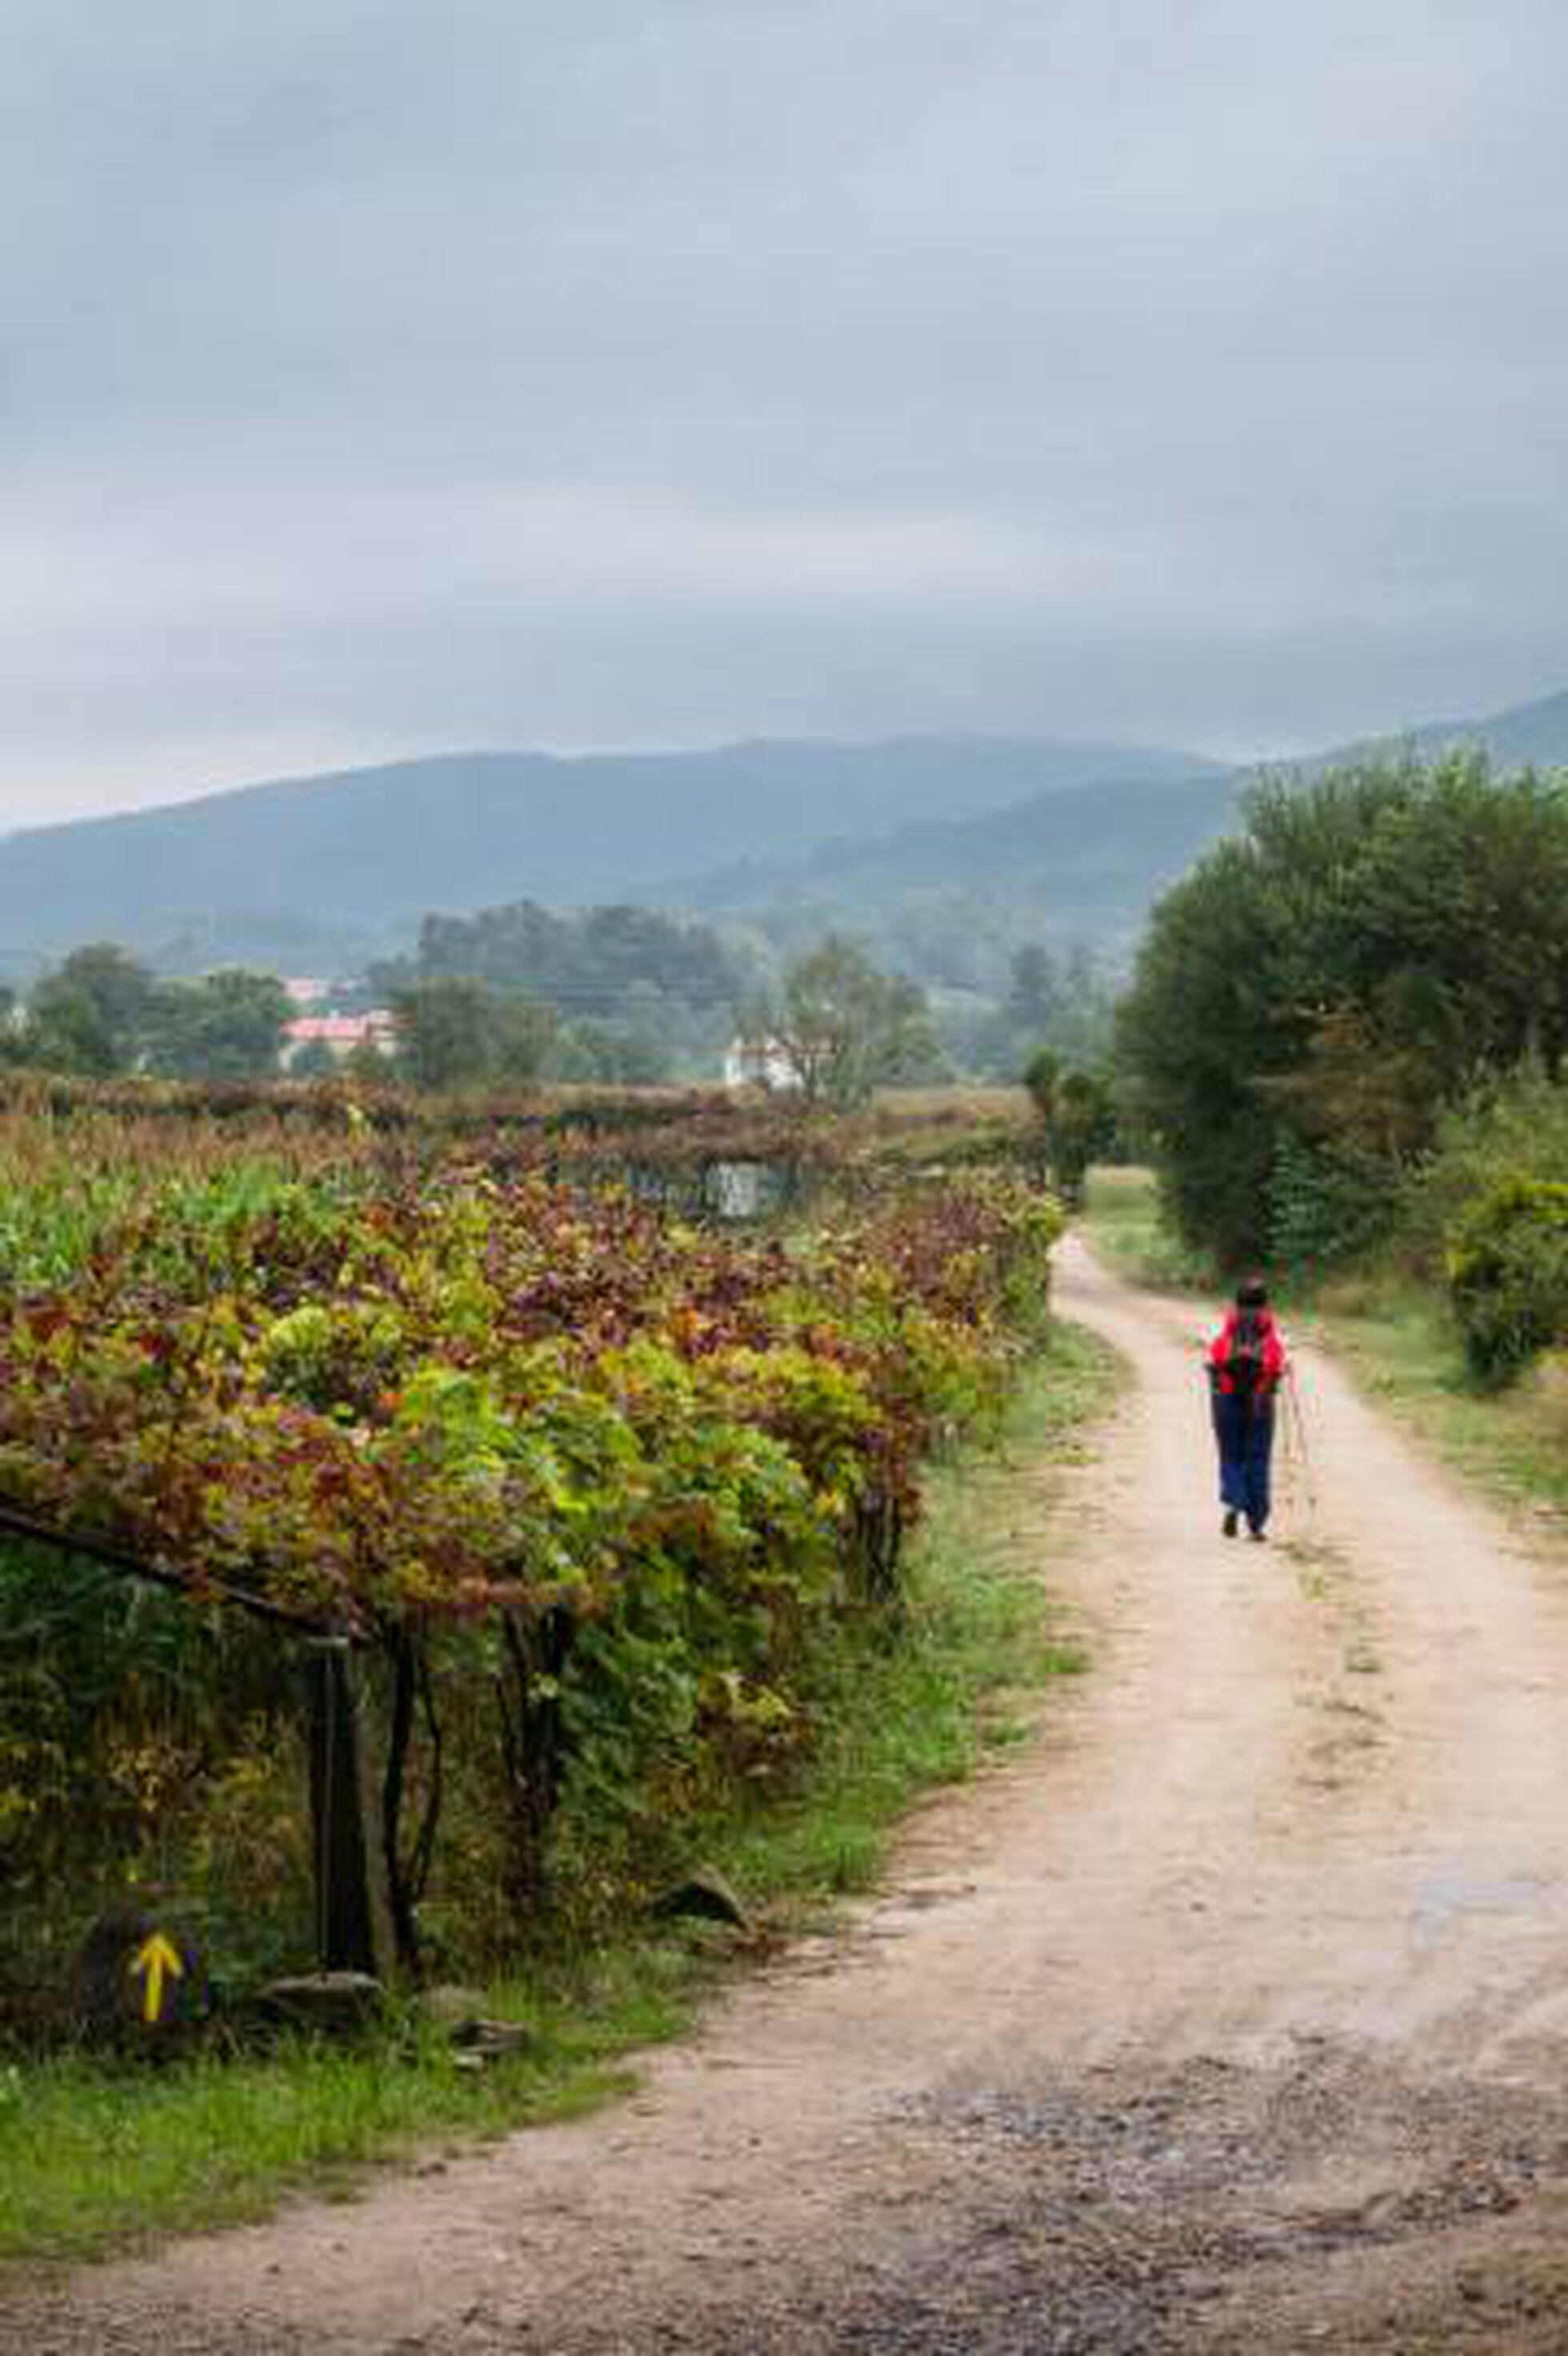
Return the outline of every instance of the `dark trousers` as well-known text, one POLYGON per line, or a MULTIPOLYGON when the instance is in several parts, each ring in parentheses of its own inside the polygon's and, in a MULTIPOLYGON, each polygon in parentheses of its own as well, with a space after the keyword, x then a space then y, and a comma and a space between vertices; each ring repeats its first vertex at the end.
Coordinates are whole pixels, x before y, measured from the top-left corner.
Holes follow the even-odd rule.
POLYGON ((1271 1506, 1270 1474, 1274 1430, 1273 1400, 1215 1393, 1212 1401, 1213 1421, 1219 1449, 1221 1505, 1243 1516, 1251 1529, 1265 1528, 1271 1506))

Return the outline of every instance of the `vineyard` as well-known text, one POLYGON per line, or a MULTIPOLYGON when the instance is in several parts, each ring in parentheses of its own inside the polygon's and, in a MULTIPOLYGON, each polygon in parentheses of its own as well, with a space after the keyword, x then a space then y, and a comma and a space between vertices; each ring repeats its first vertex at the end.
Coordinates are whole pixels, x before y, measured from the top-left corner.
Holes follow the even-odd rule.
POLYGON ((709 1101, 429 1111, 320 1097, 76 1088, 19 1093, 0 1114, 0 1993, 13 2029, 57 2027, 83 1924, 107 1906, 168 1899, 196 1919, 220 1982, 345 1955, 328 1881, 344 1867, 344 1826, 322 1847, 321 1696, 362 1741, 362 1836, 386 1917, 386 1960, 405 1974, 492 1968, 550 1930, 645 1905, 718 1806, 786 1789, 812 1746, 815 1696, 847 1622, 897 1637, 904 1540, 920 1511, 922 1467, 958 1436, 993 1427, 1020 1358, 1043 1328, 1057 1209, 1021 1172, 1018 1125, 918 1109, 900 1120, 813 1126, 709 1101), (793 1216, 744 1231, 690 1217, 660 1173, 785 1162, 812 1183, 786 1190, 793 1216))

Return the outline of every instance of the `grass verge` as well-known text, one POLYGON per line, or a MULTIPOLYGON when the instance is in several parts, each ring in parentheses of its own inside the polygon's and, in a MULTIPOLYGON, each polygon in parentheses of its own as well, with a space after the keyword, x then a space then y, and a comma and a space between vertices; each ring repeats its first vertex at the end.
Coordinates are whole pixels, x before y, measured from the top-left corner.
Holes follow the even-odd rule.
POLYGON ((1210 1258, 1183 1243, 1165 1220, 1154 1173, 1144 1168, 1101 1166, 1089 1173, 1081 1221, 1090 1240, 1111 1266, 1137 1283, 1160 1292, 1213 1292, 1220 1280, 1210 1258))
POLYGON ((1347 1361, 1363 1390, 1387 1406, 1413 1433, 1505 1506, 1560 1524, 1568 1524, 1568 1405, 1562 1371, 1549 1364, 1504 1392, 1480 1392, 1466 1374, 1459 1337, 1441 1299, 1395 1277, 1370 1275, 1323 1285, 1309 1300, 1314 1323, 1323 1339, 1347 1361))
MULTIPOLYGON (((263 2056, 207 2054, 157 2068, 115 2065, 84 2054, 0 2064, 0 2273, 74 2264, 160 2233, 213 2227, 262 2214, 293 2188, 350 2194, 366 2163, 591 2110, 633 2083, 624 2057, 682 2029, 716 1966, 714 1935, 636 1926, 622 1938, 489 1991, 489 2008, 532 2029, 527 2050, 476 2074, 461 2069, 446 2040, 411 2019, 358 2049, 293 2041, 263 2056)), ((1110 1355, 1080 1331, 1059 1325, 1017 1391, 999 1450, 961 1455, 931 1474, 927 1520, 911 1558, 908 1618, 898 1643, 864 1633, 846 1643, 825 1684, 823 1731, 808 1780, 793 1796, 707 1827, 706 1852, 782 1928, 819 1918, 834 1899, 874 1882, 898 1817, 923 1790, 968 1776, 990 1750, 1019 1738, 1050 1680, 1084 1665, 1078 1649, 1061 1641, 1041 1570, 1041 1468, 1069 1451, 1110 1389, 1110 1355)))

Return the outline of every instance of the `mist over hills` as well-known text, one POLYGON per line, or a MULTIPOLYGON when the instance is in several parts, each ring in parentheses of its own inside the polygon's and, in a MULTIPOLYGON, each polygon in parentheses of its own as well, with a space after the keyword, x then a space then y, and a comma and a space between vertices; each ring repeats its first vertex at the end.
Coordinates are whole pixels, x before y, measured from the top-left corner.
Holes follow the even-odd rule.
POLYGON ((1155 786, 1137 776, 1115 777, 1044 794, 969 819, 909 823, 877 838, 832 841, 805 859, 788 863, 746 862, 673 888, 671 896, 701 916, 718 917, 811 903, 831 911, 881 911, 909 895, 945 893, 1031 908, 1043 933, 1113 946, 1136 931, 1153 897, 1229 824, 1243 781, 1239 773, 1215 766, 1155 786))
MULTIPOLYGON (((454 754, 238 788, 176 805, 38 829, 0 839, 0 957, 14 970, 91 938, 110 938, 178 969, 243 960, 295 970, 346 969, 408 945, 427 912, 461 916, 523 899, 562 908, 628 901, 749 922, 767 910, 847 922, 938 894, 1025 913, 1042 936, 1125 948, 1156 894, 1230 823, 1248 773, 1182 750, 1105 742, 948 737, 865 744, 759 742, 699 751, 573 756, 499 752, 454 754)), ((1307 769, 1351 753, 1476 743, 1502 765, 1568 766, 1568 691, 1476 720, 1441 722, 1316 757, 1307 769)))
POLYGON ((750 859, 793 859, 836 836, 875 836, 915 819, 963 820, 1044 794, 1135 773, 1153 792, 1203 772, 1203 763, 1170 749, 1039 740, 918 739, 869 744, 758 743, 708 751, 562 758, 535 753, 454 755, 246 787, 174 806, 21 832, 0 841, 0 938, 12 952, 48 954, 100 936, 201 963, 242 957, 297 962, 400 945, 430 910, 462 915, 522 898, 564 907, 612 900, 669 898, 664 880, 750 859))
POLYGON ((1568 691, 1531 701, 1484 717, 1429 723, 1405 732, 1362 742, 1319 757, 1313 766, 1326 766, 1350 754, 1396 752, 1407 744, 1423 756, 1466 745, 1484 749, 1498 767, 1554 766, 1568 765, 1568 691))
MULTIPOLYGON (((913 820, 874 838, 834 841, 787 862, 751 860, 671 886, 669 896, 708 917, 813 907, 824 913, 885 910, 903 899, 940 890, 1009 905, 1028 905, 1045 932, 1117 948, 1135 938, 1153 899, 1235 819, 1238 799, 1257 771, 1194 761, 1187 776, 1163 782, 1156 792, 1135 769, 967 818, 913 820)), ((1477 719, 1441 722, 1337 747, 1279 768, 1313 774, 1347 759, 1413 752, 1423 757, 1465 745, 1485 750, 1499 768, 1568 766, 1568 691, 1477 719)))

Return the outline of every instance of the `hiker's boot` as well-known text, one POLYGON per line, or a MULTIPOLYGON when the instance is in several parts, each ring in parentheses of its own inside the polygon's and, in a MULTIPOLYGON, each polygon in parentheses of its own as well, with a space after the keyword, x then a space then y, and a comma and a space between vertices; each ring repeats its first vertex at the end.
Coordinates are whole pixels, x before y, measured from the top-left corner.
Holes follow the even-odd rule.
POLYGON ((1266 1543, 1266 1530, 1260 1525, 1250 1525, 1248 1534, 1251 1540, 1256 1543, 1266 1543))
POLYGON ((1234 1538, 1238 1533, 1239 1517, 1236 1509, 1228 1509, 1223 1515, 1221 1527, 1223 1536, 1228 1538, 1234 1538))

